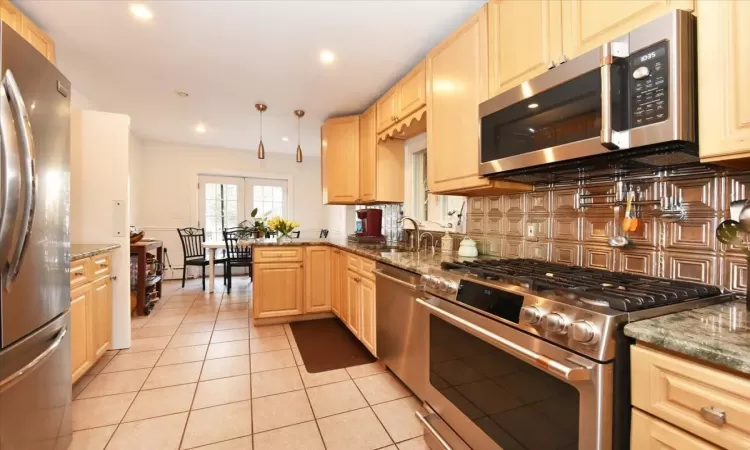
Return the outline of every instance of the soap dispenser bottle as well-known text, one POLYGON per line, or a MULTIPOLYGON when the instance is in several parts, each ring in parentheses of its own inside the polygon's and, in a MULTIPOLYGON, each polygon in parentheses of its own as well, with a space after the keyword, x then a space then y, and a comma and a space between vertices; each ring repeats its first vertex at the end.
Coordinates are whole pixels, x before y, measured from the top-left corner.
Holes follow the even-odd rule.
POLYGON ((454 243, 453 238, 450 234, 448 230, 446 228, 445 234, 441 239, 441 253, 452 253, 453 251, 453 247, 454 243))

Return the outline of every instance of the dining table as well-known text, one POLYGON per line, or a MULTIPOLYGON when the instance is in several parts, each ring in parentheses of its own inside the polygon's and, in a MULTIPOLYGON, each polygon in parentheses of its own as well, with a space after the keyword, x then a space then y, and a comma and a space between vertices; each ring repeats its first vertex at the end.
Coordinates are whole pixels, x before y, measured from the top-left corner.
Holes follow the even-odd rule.
POLYGON ((216 250, 226 248, 224 241, 205 241, 201 244, 203 248, 208 250, 209 263, 208 267, 209 271, 209 293, 214 293, 215 267, 214 262, 216 258, 216 250))
MULTIPOLYGON (((201 244, 203 248, 208 250, 209 264, 209 293, 213 293, 214 291, 215 269, 216 249, 225 249, 226 245, 224 241, 205 241, 201 244)), ((248 246, 248 247, 252 246, 252 241, 239 241, 237 246, 248 246)))

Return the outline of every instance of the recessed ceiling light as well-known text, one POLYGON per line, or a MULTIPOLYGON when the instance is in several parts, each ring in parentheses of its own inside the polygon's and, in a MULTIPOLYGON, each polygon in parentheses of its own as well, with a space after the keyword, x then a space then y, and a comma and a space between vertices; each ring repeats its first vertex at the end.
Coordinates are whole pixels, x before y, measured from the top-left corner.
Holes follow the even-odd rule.
POLYGON ((528 128, 528 130, 532 133, 536 132, 535 131, 535 129, 533 128, 528 128))
POLYGON ((287 142, 289 141, 289 138, 285 136, 281 138, 282 141, 287 142))
POLYGON ((204 124, 200 123, 198 123, 195 128, 195 132, 202 134, 206 132, 206 128, 204 124))
POLYGON ((176 94, 180 97, 187 97, 190 95, 186 92, 182 91, 176 91, 176 94))
POLYGON ((322 50, 320 54, 320 61, 324 64, 329 65, 327 64, 331 64, 335 61, 335 57, 334 53, 329 50, 322 50))
POLYGON ((539 105, 536 103, 532 103, 528 105, 528 108, 533 109, 538 108, 539 105))
POLYGON ((131 4, 129 8, 132 15, 139 19, 148 20, 153 19, 153 14, 149 8, 145 4, 135 3, 131 4))

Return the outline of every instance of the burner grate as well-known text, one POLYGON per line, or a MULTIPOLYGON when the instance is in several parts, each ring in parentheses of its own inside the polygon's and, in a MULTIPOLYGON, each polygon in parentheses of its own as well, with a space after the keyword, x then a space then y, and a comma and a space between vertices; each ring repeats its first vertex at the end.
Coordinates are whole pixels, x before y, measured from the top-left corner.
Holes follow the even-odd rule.
POLYGON ((553 291, 559 294, 576 296, 582 300, 595 304, 608 304, 610 308, 622 311, 632 311, 673 304, 721 294, 721 290, 714 286, 675 280, 664 279, 619 272, 613 272, 576 266, 568 266, 529 259, 489 259, 455 263, 442 263, 442 269, 466 271, 486 280, 495 280, 525 286, 534 291, 553 291))

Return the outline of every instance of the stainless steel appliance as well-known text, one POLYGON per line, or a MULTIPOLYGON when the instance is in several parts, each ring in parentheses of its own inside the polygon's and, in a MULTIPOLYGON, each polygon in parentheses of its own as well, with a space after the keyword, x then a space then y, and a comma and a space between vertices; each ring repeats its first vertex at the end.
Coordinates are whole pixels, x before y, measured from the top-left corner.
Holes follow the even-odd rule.
POLYGON ((729 300, 733 297, 714 286, 521 259, 511 260, 479 260, 461 263, 443 263, 443 270, 424 276, 425 295, 417 301, 427 327, 428 363, 423 370, 424 400, 435 413, 422 418, 436 449, 452 448, 549 450, 558 449, 601 450, 629 448, 629 342, 622 333, 622 327, 628 322, 729 300), (453 431, 443 435, 439 432, 447 426, 453 431))
POLYGON ((481 129, 480 174, 485 175, 506 176, 539 171, 541 166, 598 155, 603 156, 589 161, 603 161, 602 166, 612 165, 615 160, 628 167, 666 166, 697 161, 696 68, 695 18, 688 12, 676 10, 619 38, 579 56, 480 104, 481 129))
POLYGON ((71 375, 69 321, 69 207, 70 83, 43 55, 3 22, 0 31, 0 265, 0 448, 11 450, 66 448, 71 438, 71 375))
POLYGON ((419 275, 387 265, 378 263, 375 271, 376 277, 376 288, 377 346, 379 359, 419 397, 423 398, 423 383, 420 383, 422 371, 426 364, 426 355, 427 349, 423 337, 426 327, 424 316, 417 314, 416 299, 422 294, 423 288, 419 275))

